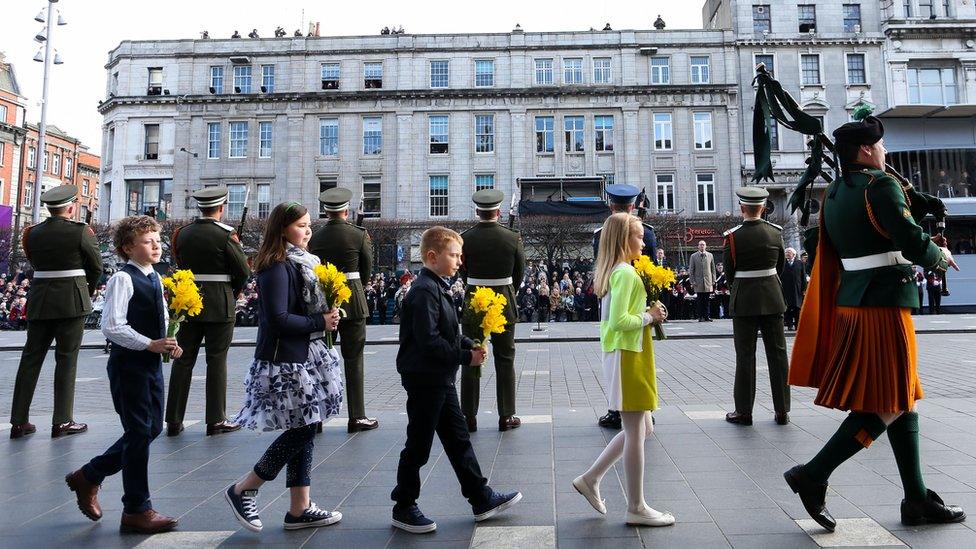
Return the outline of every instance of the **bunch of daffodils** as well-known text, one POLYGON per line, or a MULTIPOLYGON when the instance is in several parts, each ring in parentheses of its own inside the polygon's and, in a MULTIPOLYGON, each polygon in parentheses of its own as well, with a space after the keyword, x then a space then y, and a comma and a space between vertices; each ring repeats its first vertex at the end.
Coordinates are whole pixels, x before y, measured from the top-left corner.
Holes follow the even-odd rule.
MULTIPOLYGON (((674 271, 666 267, 655 265, 647 255, 640 255, 633 263, 634 268, 642 281, 649 300, 654 304, 658 304, 661 296, 664 291, 669 291, 671 287, 675 284, 676 280, 674 271)), ((660 323, 655 323, 654 327, 655 339, 660 340, 666 339, 666 335, 660 323)))
MULTIPOLYGON (((486 345, 491 334, 499 334, 504 333, 507 323, 504 313, 508 301, 505 296, 492 290, 491 288, 478 286, 471 294, 471 298, 463 314, 468 321, 479 326, 483 334, 481 339, 475 341, 476 346, 481 347, 486 345)), ((477 365, 475 371, 476 377, 481 378, 481 365, 477 365)))
MULTIPOLYGON (((180 327, 180 323, 188 317, 199 315, 203 307, 203 303, 199 288, 194 281, 194 273, 189 270, 177 270, 170 276, 162 278, 162 283, 166 296, 167 308, 169 312, 169 323, 167 331, 167 337, 175 337, 180 327)), ((167 352, 163 358, 164 362, 170 362, 170 356, 167 352)))

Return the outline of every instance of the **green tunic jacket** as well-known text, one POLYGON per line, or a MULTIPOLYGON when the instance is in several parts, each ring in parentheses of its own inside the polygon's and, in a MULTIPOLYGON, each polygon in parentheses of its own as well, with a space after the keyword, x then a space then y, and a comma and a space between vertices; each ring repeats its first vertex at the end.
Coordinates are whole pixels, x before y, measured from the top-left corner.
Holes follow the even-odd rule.
POLYGON ((27 298, 27 320, 46 320, 84 316, 92 311, 90 298, 103 271, 100 251, 92 230, 87 224, 52 215, 49 219, 25 229, 22 242, 25 254, 30 261, 35 272, 84 269, 84 276, 60 278, 33 278, 27 298))
MULTIPOLYGON (((926 269, 945 268, 946 263, 939 248, 916 222, 905 191, 895 179, 880 170, 863 168, 851 171, 848 184, 841 178, 831 184, 823 208, 823 222, 828 236, 841 259, 861 257, 886 252, 900 251, 905 259, 926 269)), ((841 266, 841 280, 836 303, 841 306, 873 306, 918 307, 918 297, 912 265, 904 264, 860 270, 844 270, 841 266)))
POLYGON ((725 233, 724 255, 723 264, 731 288, 729 307, 732 316, 751 316, 783 313, 786 309, 780 277, 785 263, 785 254, 781 227, 763 220, 749 220, 725 233), (739 278, 735 276, 737 271, 768 270, 776 268, 777 274, 756 278, 739 278))
MULTIPOLYGON (((522 239, 518 232, 504 226, 495 221, 487 222, 482 221, 462 233, 463 240, 461 276, 466 280, 470 277, 487 279, 512 278, 513 285, 491 288, 504 295, 508 302, 505 313, 510 326, 517 322, 515 285, 520 284, 523 278, 526 260, 522 239)), ((469 285, 465 296, 464 305, 466 309, 473 288, 469 285)))
POLYGON ((343 273, 358 272, 361 279, 347 281, 352 294, 349 302, 343 306, 347 319, 363 319, 369 315, 363 284, 372 274, 373 253, 371 240, 365 228, 356 225, 346 220, 331 219, 313 234, 308 245, 309 251, 319 257, 322 263, 333 263, 343 273))
POLYGON ((200 315, 187 319, 192 322, 226 322, 235 321, 236 297, 242 290, 250 274, 248 263, 234 228, 211 218, 198 218, 192 223, 176 229, 171 240, 173 257, 179 269, 189 269, 196 275, 207 274, 230 275, 230 282, 199 282, 203 299, 203 309, 200 315))

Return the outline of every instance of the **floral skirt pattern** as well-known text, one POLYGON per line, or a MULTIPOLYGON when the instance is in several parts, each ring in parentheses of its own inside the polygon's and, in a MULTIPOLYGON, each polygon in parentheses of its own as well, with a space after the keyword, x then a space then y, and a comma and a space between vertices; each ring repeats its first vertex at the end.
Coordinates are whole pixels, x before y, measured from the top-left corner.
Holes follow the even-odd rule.
POLYGON ((318 339, 310 343, 308 360, 303 363, 288 363, 254 360, 245 379, 245 400, 242 409, 233 420, 237 423, 252 430, 268 431, 289 429, 317 423, 340 413, 344 387, 337 349, 327 347, 324 340, 318 339))

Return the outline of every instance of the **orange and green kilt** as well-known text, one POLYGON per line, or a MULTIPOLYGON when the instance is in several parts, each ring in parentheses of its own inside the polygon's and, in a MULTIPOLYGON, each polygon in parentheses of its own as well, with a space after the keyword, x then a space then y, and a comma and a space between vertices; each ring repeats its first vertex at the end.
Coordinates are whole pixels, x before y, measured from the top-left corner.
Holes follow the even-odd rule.
POLYGON ((840 276, 840 262, 835 250, 822 229, 813 268, 802 309, 791 358, 789 381, 791 385, 819 388, 815 404, 835 409, 876 413, 904 412, 913 410, 916 401, 924 397, 917 371, 917 353, 915 332, 909 309, 900 307, 847 307, 835 305, 840 276))

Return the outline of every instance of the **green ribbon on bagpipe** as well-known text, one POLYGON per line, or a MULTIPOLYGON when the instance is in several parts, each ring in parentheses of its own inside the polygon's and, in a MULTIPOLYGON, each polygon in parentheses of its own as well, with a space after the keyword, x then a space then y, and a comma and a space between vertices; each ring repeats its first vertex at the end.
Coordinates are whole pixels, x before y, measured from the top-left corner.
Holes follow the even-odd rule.
POLYGON ((755 171, 752 181, 774 180, 771 158, 771 140, 770 123, 772 118, 784 126, 792 130, 812 137, 811 154, 807 162, 807 167, 788 202, 791 212, 801 211, 801 225, 806 226, 809 220, 808 191, 817 176, 823 176, 826 181, 830 182, 830 177, 823 173, 824 144, 822 123, 816 118, 804 112, 789 93, 783 90, 781 84, 770 75, 763 64, 759 64, 753 84, 757 86, 753 122, 753 140, 755 171))

